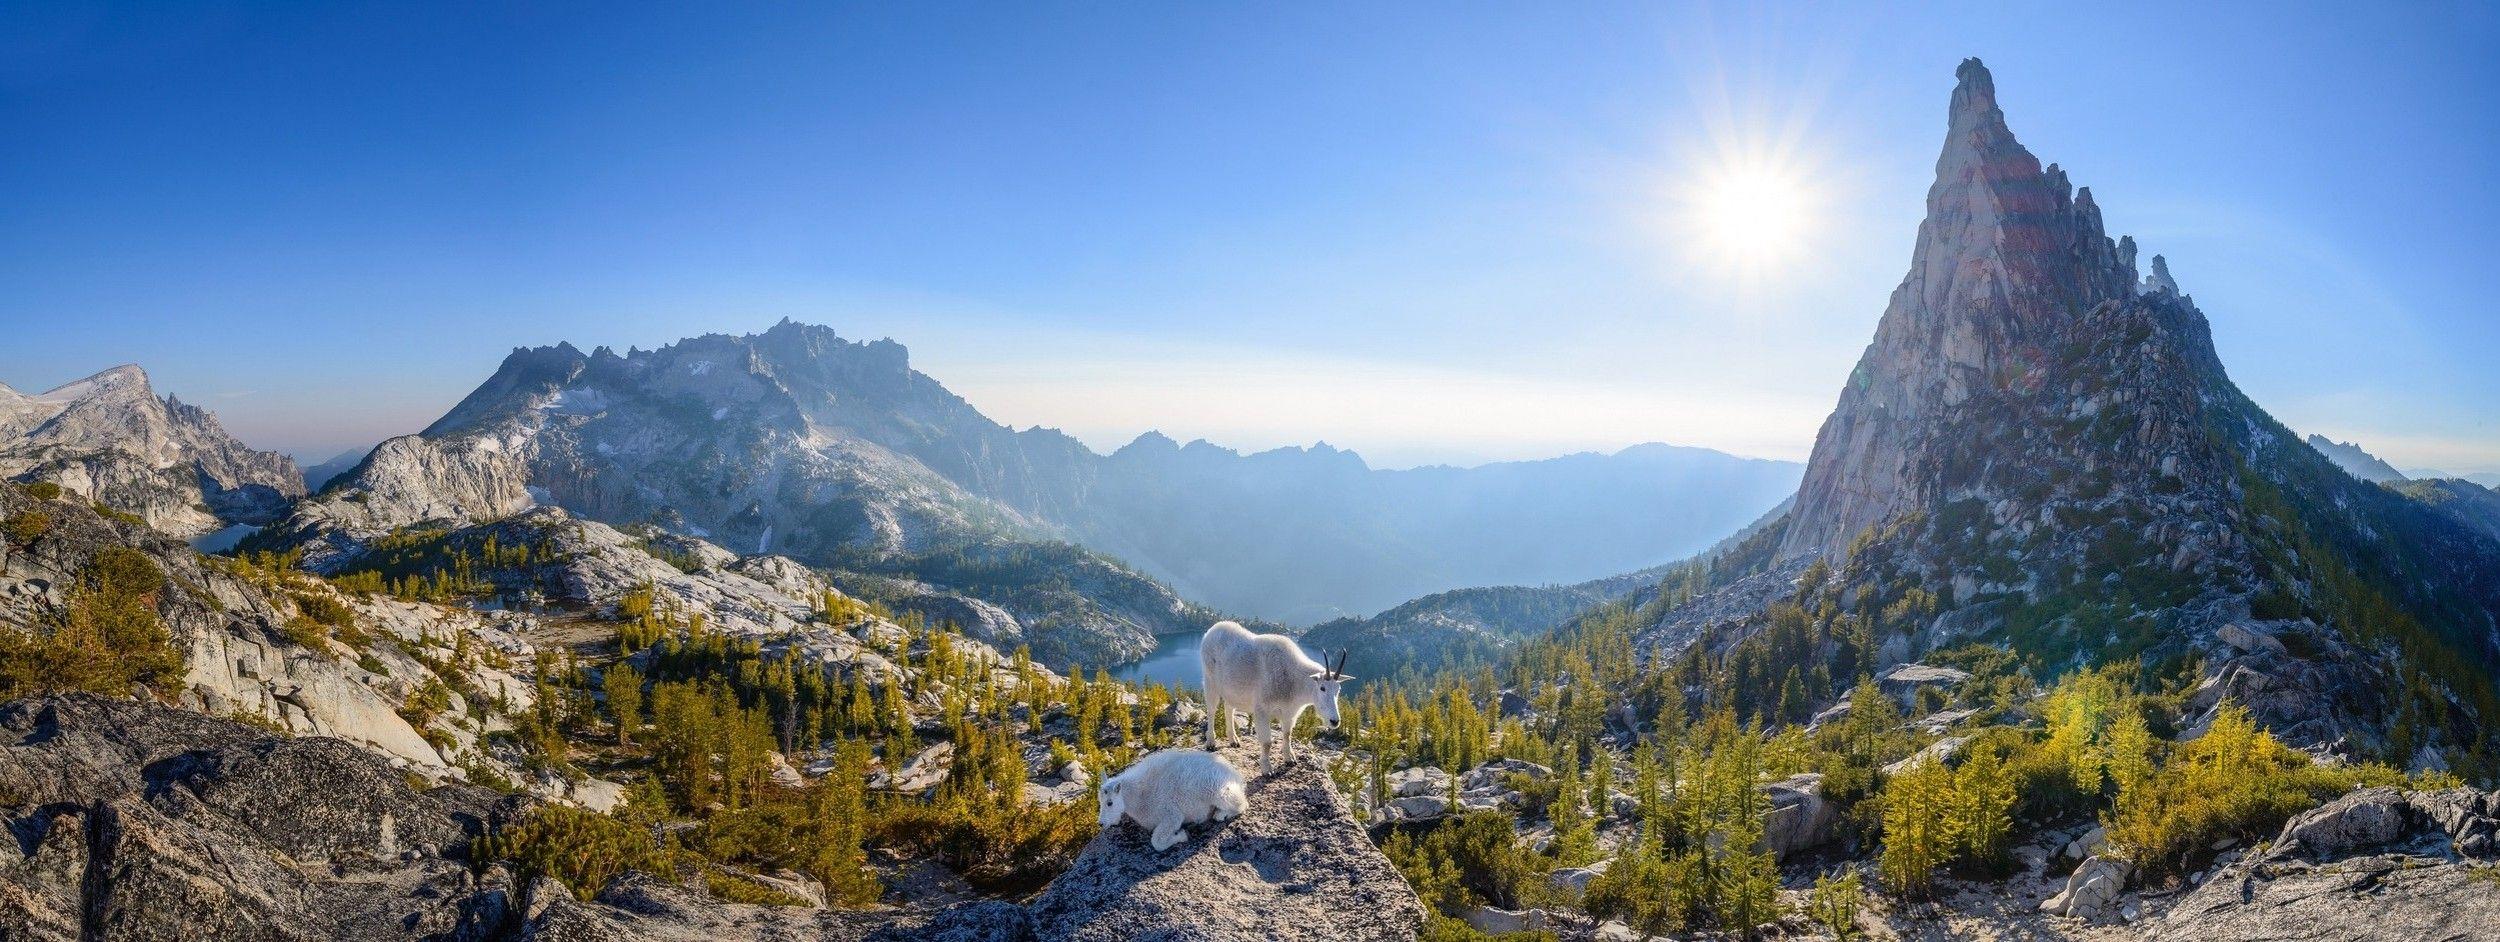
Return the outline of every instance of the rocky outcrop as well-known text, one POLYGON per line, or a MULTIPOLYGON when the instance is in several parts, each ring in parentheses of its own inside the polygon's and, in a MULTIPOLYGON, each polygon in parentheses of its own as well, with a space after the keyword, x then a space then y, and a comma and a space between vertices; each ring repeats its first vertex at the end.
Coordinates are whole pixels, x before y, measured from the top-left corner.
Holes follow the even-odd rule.
MULTIPOLYGON (((1249 781, 1250 810, 1229 823, 1194 827, 1189 840, 1164 852, 1153 851, 1142 832, 1126 823, 1100 835, 1030 907, 1032 939, 1083 942, 1311 940, 1402 940, 1415 938, 1424 910, 1411 888, 1372 844, 1322 770, 1305 759, 1249 781)), ((1238 768, 1256 768, 1256 756, 1237 750, 1226 755, 1238 768)))
POLYGON ((1819 773, 1803 773, 1762 787, 1769 809, 1764 814, 1762 835, 1756 846, 1757 851, 1788 855, 1822 845, 1835 837, 1840 815, 1823 796, 1823 776, 1819 773))
POLYGON ((475 876, 463 858, 469 842, 520 808, 510 799, 458 785, 419 790, 380 757, 337 740, 279 738, 247 727, 165 707, 72 696, 0 705, 0 811, 22 841, 0 842, 0 936, 28 939, 485 939, 508 921, 513 887, 499 869, 475 876))
POLYGON ((2147 931, 2150 942, 2188 942, 2192 940, 2399 940, 2500 938, 2500 847, 2493 843, 2500 824, 2500 794, 2463 789, 2416 793, 2375 787, 2355 792, 2292 819, 2269 848, 2220 870, 2176 904, 2147 931))
POLYGON ((143 370, 128 364, 31 396, 0 385, 0 479, 53 481, 72 493, 144 519, 155 528, 184 537, 200 536, 231 524, 265 524, 276 518, 305 487, 292 459, 280 454, 252 450, 228 434, 206 410, 154 393, 143 370))
POLYGON ((2052 915, 2072 917, 2096 924, 2117 921, 2121 916, 2121 904, 2128 879, 2133 875, 2134 866, 2126 860, 2109 856, 2092 856, 2082 862, 2070 876, 2061 891, 2040 905, 2041 910, 2052 915))
MULTIPOLYGON (((167 588, 155 595, 155 611, 184 657, 185 675, 169 692, 183 705, 211 714, 251 716, 296 733, 339 737, 373 747, 430 777, 452 774, 441 748, 398 710, 462 648, 527 656, 529 647, 518 638, 516 616, 347 595, 301 575, 273 585, 239 577, 231 570, 148 528, 112 520, 67 500, 36 501, 16 487, 0 487, 0 517, 39 513, 48 523, 40 535, 21 545, 0 544, 0 620, 13 628, 56 623, 68 605, 68 589, 100 551, 118 546, 137 549, 167 576, 167 588), (348 612, 362 649, 334 640, 309 645, 286 630, 313 597, 330 601, 348 612)), ((460 676, 441 679, 456 689, 489 692, 515 705, 531 703, 530 686, 474 658, 458 665, 460 676)), ((496 727, 456 693, 433 735, 463 749, 496 727)))
MULTIPOLYGON (((935 911, 908 911, 881 915, 887 924, 866 935, 875 942, 1091 942, 1361 942, 1415 939, 1424 917, 1421 901, 1369 840, 1321 769, 1305 760, 1249 780, 1250 810, 1230 822, 1190 825, 1186 840, 1162 852, 1151 849, 1145 832, 1128 822, 1097 835, 1065 873, 1025 906, 999 900, 970 901, 935 911)), ((1224 755, 1238 767, 1255 767, 1255 755, 1235 748, 1224 755)))
POLYGON ((1907 277, 1894 293, 1871 344, 1819 435, 1783 545, 1783 555, 1837 554, 1860 532, 1874 528, 1930 498, 1936 460, 1953 444, 1944 431, 1964 409, 1996 407, 1990 401, 2007 392, 2029 392, 2048 379, 2043 351, 2054 349, 2077 314, 2107 300, 2135 297, 2133 258, 2105 236, 2089 190, 2073 193, 2062 170, 2043 167, 2008 129, 1989 71, 1974 58, 1958 68, 1946 135, 1907 277))

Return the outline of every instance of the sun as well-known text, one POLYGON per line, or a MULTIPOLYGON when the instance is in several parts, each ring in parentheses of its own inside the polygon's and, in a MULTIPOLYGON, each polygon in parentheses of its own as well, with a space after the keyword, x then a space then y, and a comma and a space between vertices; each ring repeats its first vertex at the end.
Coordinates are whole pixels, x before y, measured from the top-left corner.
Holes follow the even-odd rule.
POLYGON ((1672 196, 1666 209, 1680 253, 1691 267, 1743 282, 1761 282, 1798 274, 1817 239, 1824 202, 1810 176, 1790 162, 1762 154, 1733 154, 1688 165, 1672 186, 1672 196))
POLYGON ((1716 253, 1731 262, 1760 264, 1778 260, 1794 253, 1803 239, 1805 224, 1806 195, 1801 184, 1767 167, 1728 168, 1701 182, 1695 207, 1697 227, 1703 230, 1716 253))

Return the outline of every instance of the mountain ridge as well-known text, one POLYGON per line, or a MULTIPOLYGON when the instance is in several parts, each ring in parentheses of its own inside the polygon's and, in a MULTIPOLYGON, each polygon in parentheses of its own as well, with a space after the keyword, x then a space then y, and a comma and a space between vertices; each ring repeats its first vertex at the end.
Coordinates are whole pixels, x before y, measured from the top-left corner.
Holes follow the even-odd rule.
POLYGON ((143 518, 156 528, 193 537, 236 523, 259 524, 271 521, 305 488, 292 458, 249 448, 224 430, 211 412, 171 395, 158 397, 145 370, 134 364, 122 364, 30 396, 0 384, 0 478, 24 481, 43 480, 143 518))
POLYGON ((1149 432, 1106 455, 1057 430, 1002 426, 910 364, 907 349, 889 340, 857 341, 786 319, 759 335, 710 334, 627 354, 563 344, 515 349, 489 378, 423 432, 387 441, 279 528, 278 544, 304 545, 314 566, 394 528, 501 517, 547 503, 612 523, 648 523, 755 552, 792 552, 824 565, 900 575, 890 561, 962 556, 985 544, 1073 543, 1121 562, 1087 566, 1146 601, 1085 653, 1122 659, 1142 654, 1155 634, 1188 629, 1185 598, 1227 611, 1314 620, 1343 611, 1382 608, 1452 585, 1578 580, 1665 562, 1704 545, 1792 487, 1791 465, 1667 445, 1460 469, 1371 470, 1357 454, 1323 444, 1247 453, 1149 432), (1128 566, 1169 590, 1111 574, 1128 566))

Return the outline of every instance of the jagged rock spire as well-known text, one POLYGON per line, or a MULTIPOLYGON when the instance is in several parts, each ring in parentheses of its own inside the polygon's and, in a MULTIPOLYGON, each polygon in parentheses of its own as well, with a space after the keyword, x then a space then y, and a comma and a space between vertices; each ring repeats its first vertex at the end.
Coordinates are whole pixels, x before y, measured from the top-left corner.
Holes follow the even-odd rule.
POLYGON ((2157 254, 2152 259, 2150 265, 2150 273, 2145 276, 2143 283, 2143 292, 2149 294, 2159 294, 2176 295, 2180 293, 2178 285, 2170 273, 2164 256, 2157 254))
POLYGON ((1838 552, 1855 533, 1905 510, 1915 498, 1903 443, 1914 425, 1985 391, 2006 388, 2038 368, 2038 355, 2068 323, 2103 300, 2135 295, 2132 244, 2123 247, 2108 237, 2090 189, 2072 190, 2064 169, 2042 163, 2015 138, 1999 105, 1992 75, 1978 59, 1967 59, 1958 67, 1945 136, 1908 274, 1894 293, 1870 345, 1820 434, 1783 549, 1784 553, 1838 552))

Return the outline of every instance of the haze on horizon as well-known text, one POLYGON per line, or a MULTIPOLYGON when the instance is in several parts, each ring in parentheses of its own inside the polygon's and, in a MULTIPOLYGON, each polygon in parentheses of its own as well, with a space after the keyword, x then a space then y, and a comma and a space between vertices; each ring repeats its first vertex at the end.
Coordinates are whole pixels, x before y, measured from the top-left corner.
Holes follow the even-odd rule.
POLYGON ((2268 13, 2272 35, 2247 35, 2242 11, 2147 6, 2042 26, 2053 12, 1974 5, 1876 11, 1606 5, 1561 16, 1489 6, 1461 17, 1382 9, 1039 11, 948 9, 714 10, 710 20, 473 5, 292 9, 174 3, 140 8, 22 5, 0 10, 0 117, 14 133, 0 160, 0 381, 30 392, 130 361, 255 445, 318 457, 426 426, 520 345, 654 346, 703 332, 755 332, 784 316, 908 344, 915 364, 1003 423, 1062 427, 1106 452, 1148 429, 1248 450, 1325 440, 1385 467, 1539 457, 1658 441, 1800 460, 1907 262, 1956 61, 1978 54, 1996 71, 2017 134, 2099 195, 2111 227, 2161 254, 2208 314, 2234 379, 2294 429, 2354 441, 2402 468, 2500 470, 2500 327, 2482 271, 2500 237, 2500 115, 2490 108, 2500 16, 2482 7, 2268 13))

